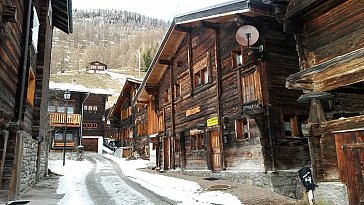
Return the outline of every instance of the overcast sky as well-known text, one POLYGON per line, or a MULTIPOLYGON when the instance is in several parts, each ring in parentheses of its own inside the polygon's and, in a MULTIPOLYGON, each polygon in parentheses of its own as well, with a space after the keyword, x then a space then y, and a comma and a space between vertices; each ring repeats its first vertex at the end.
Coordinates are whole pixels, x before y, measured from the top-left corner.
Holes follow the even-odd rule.
POLYGON ((175 15, 179 14, 184 13, 196 10, 229 1, 230 0, 73 0, 73 9, 117 9, 130 11, 137 12, 143 14, 147 16, 154 17, 167 20, 172 20, 175 15))

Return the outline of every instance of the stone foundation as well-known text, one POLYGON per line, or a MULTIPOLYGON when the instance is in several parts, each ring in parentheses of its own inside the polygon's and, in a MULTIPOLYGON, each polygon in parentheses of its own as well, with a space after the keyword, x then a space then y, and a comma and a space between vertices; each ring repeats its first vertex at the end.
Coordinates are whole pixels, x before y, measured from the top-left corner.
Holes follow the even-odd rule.
POLYGON ((303 186, 300 180, 299 181, 297 170, 288 170, 273 172, 245 172, 223 171, 219 173, 214 173, 209 170, 172 170, 186 175, 204 177, 206 178, 211 177, 219 177, 223 179, 233 181, 239 183, 260 187, 267 188, 271 189, 272 191, 292 198, 302 199, 302 191, 301 187, 303 186))
POLYGON ((321 183, 317 183, 318 187, 315 188, 314 195, 315 202, 319 204, 328 205, 349 205, 347 189, 346 185, 339 182, 319 182, 321 183))

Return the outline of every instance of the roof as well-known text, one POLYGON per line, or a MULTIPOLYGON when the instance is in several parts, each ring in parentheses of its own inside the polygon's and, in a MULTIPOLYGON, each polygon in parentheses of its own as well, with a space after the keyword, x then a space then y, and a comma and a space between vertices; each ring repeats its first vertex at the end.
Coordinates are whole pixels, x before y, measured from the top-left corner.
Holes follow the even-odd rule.
POLYGON ((131 83, 134 84, 140 85, 142 81, 139 79, 130 78, 126 78, 125 84, 124 85, 116 102, 113 108, 112 113, 113 115, 120 112, 123 105, 127 100, 128 98, 124 96, 125 91, 130 91, 131 87, 131 83))
MULTIPOLYGON (((195 27, 199 27, 202 21, 208 24, 218 24, 228 22, 233 22, 237 15, 253 17, 258 16, 270 16, 274 13, 272 5, 263 4, 261 1, 255 0, 235 0, 202 9, 179 15, 174 18, 167 32, 164 37, 158 50, 151 64, 148 69, 145 77, 136 95, 138 100, 145 101, 149 96, 145 89, 145 85, 157 86, 168 66, 159 63, 159 59, 166 60, 171 60, 176 53, 179 47, 186 35, 186 31, 182 31, 185 29, 191 29, 195 27)), ((132 103, 135 104, 136 100, 132 103)))
POLYGON ((52 0, 52 15, 53 25, 61 30, 66 33, 69 34, 73 32, 72 10, 72 0, 52 0))
POLYGON ((82 85, 67 83, 58 83, 50 82, 49 85, 49 89, 52 90, 61 90, 65 91, 68 90, 72 92, 88 93, 89 92, 92 94, 108 95, 112 95, 114 94, 104 89, 92 88, 88 88, 82 85))
POLYGON ((103 65, 107 65, 106 64, 99 61, 93 61, 88 64, 93 64, 98 63, 103 65))

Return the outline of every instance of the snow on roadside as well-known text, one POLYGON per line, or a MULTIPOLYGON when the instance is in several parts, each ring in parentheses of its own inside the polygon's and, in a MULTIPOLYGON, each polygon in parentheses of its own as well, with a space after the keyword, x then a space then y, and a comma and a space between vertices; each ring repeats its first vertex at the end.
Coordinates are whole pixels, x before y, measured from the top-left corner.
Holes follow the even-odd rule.
POLYGON ((51 171, 58 174, 63 175, 60 179, 60 182, 57 190, 57 194, 65 194, 58 204, 58 205, 81 204, 93 205, 93 202, 87 191, 86 180, 87 173, 91 171, 93 165, 90 161, 79 161, 67 160, 64 167, 62 164, 64 162, 61 160, 49 160, 49 167, 51 171))
POLYGON ((152 191, 159 195, 163 196, 172 200, 179 202, 179 204, 184 204, 188 205, 193 204, 199 205, 200 204, 215 204, 238 205, 242 205, 242 202, 235 196, 228 193, 223 192, 219 191, 203 191, 199 184, 195 182, 161 175, 149 173, 137 170, 139 168, 146 168, 149 161, 143 160, 131 160, 127 161, 126 159, 120 158, 105 154, 104 156, 118 163, 124 174, 125 175, 135 182, 152 191))

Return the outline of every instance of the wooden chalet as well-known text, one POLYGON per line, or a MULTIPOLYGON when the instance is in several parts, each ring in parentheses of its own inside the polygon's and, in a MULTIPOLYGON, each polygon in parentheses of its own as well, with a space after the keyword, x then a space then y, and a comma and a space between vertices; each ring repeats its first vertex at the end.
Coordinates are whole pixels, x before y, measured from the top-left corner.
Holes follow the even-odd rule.
POLYGON ((34 0, 25 1, 17 0, 10 1, 0 0, 0 7, 0 85, 1 89, 0 94, 0 204, 16 199, 17 194, 48 174, 48 159, 49 139, 47 135, 48 123, 47 112, 48 90, 53 28, 57 28, 68 34, 72 32, 72 0, 50 0, 46 1, 34 0))
POLYGON ((134 147, 141 152, 137 154, 141 156, 145 156, 144 152, 139 149, 145 150, 141 142, 146 141, 141 139, 142 135, 138 132, 139 124, 143 122, 137 117, 137 113, 138 109, 131 104, 141 83, 141 81, 137 79, 127 78, 125 83, 117 100, 113 108, 112 112, 111 123, 112 127, 118 128, 118 134, 116 144, 118 147, 122 147, 123 151, 122 156, 125 157, 130 157, 133 151, 135 151, 134 147))
POLYGON ((118 133, 118 129, 113 127, 112 126, 111 122, 112 114, 113 107, 112 107, 105 109, 105 127, 104 140, 106 139, 108 142, 113 141, 115 142, 117 139, 118 133))
POLYGON ((316 0, 308 1, 289 0, 285 1, 272 1, 268 2, 279 10, 285 32, 293 34, 296 40, 297 52, 299 59, 300 71, 291 74, 286 81, 286 88, 304 91, 297 101, 310 104, 309 117, 304 127, 304 135, 308 137, 310 150, 314 181, 319 185, 315 190, 315 201, 322 201, 328 204, 348 204, 353 205, 364 204, 364 106, 363 101, 364 95, 364 1, 359 0, 321 1, 316 0))
POLYGON ((90 62, 86 69, 86 72, 91 71, 95 72, 94 73, 102 71, 106 71, 108 68, 108 66, 107 65, 103 63, 98 61, 93 61, 95 62, 90 62))
POLYGON ((89 151, 101 153, 102 151, 102 147, 105 131, 105 105, 109 95, 106 91, 99 90, 87 89, 82 86, 78 86, 73 84, 68 84, 50 83, 50 99, 48 104, 49 120, 49 125, 51 129, 52 143, 52 149, 55 150, 63 149, 64 143, 64 138, 66 135, 66 149, 71 150, 75 149, 79 145, 83 145, 85 151, 89 151), (62 96, 66 90, 69 90, 71 94, 71 98, 66 103, 62 96), (67 104, 67 116, 65 107, 67 104), (66 115, 67 117, 67 129, 66 126, 66 115))
POLYGON ((156 166, 163 170, 179 168, 187 170, 209 170, 223 174, 239 173, 242 182, 272 188, 276 191, 288 195, 295 196, 297 169, 311 164, 307 139, 302 136, 301 124, 307 122, 308 112, 308 105, 298 104, 297 100, 302 92, 285 89, 285 78, 299 71, 299 63, 294 36, 283 32, 283 25, 279 23, 275 17, 273 6, 257 1, 232 1, 208 8, 175 17, 138 91, 134 104, 145 104, 148 118, 148 134, 157 149, 156 166), (240 27, 246 25, 254 26, 260 32, 257 43, 248 47, 240 46, 236 40, 236 33, 240 27), (289 174, 292 184, 288 184, 283 187, 279 185, 279 170, 289 174), (265 184, 259 184, 251 177, 256 174, 260 175, 265 184))

